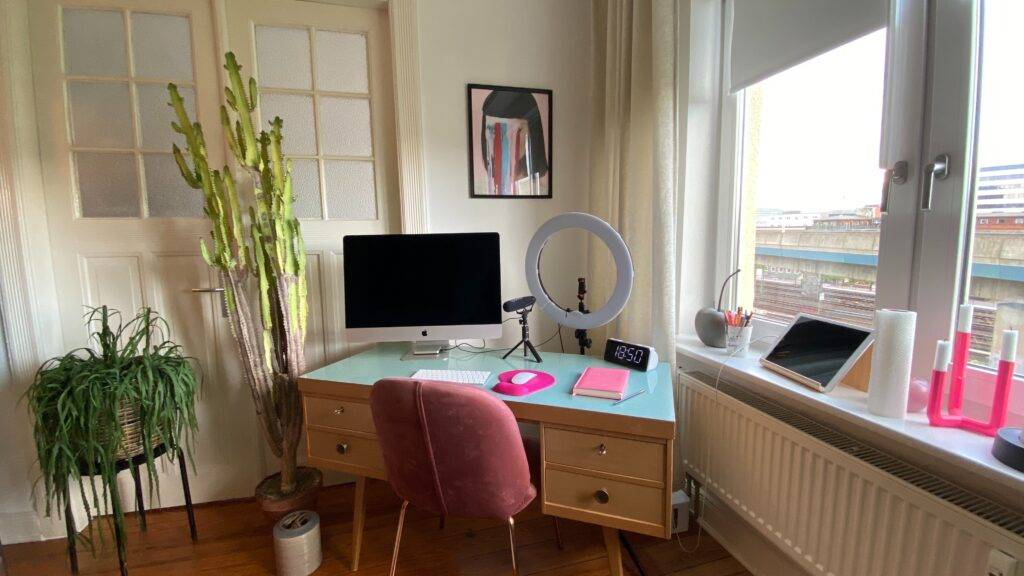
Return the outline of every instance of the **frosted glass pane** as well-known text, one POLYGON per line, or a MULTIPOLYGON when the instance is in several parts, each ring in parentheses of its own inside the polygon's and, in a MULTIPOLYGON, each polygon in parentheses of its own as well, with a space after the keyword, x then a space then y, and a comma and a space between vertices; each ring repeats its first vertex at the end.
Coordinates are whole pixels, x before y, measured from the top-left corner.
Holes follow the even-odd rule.
MULTIPOLYGON (((184 148, 184 137, 173 131, 170 124, 177 119, 173 109, 168 105, 169 97, 165 84, 136 84, 141 136, 141 147, 148 149, 170 151, 172 143, 178 143, 180 148, 184 148)), ((186 87, 179 87, 179 91, 185 103, 185 107, 193 121, 196 121, 194 89, 186 87)))
POLYGON ((128 71, 123 14, 118 11, 87 9, 64 9, 62 13, 64 44, 65 69, 68 74, 98 76, 128 76, 128 71))
POLYGON ((139 217, 141 213, 138 189, 137 164, 133 154, 114 153, 76 152, 74 158, 82 217, 139 217))
POLYGON ((303 28, 292 28, 256 26, 256 44, 259 86, 285 88, 312 89, 311 57, 308 30, 303 28))
POLYGON ((329 219, 352 220, 373 220, 377 218, 377 211, 373 163, 368 161, 353 161, 327 160, 325 164, 326 197, 329 219))
POLYGON ((319 169, 317 160, 309 159, 293 159, 292 187, 295 198, 294 211, 298 218, 322 218, 322 210, 320 188, 319 169))
POLYGON ((319 30, 316 33, 316 53, 317 88, 321 90, 368 93, 367 47, 365 35, 319 30))
POLYGON ((372 144, 369 101, 365 99, 326 97, 320 97, 320 135, 323 154, 341 156, 372 156, 372 144))
POLYGON ((275 116, 281 117, 284 122, 283 129, 283 150, 285 154, 310 155, 316 155, 316 139, 312 96, 292 94, 264 93, 260 96, 260 111, 263 121, 261 126, 269 131, 269 124, 275 116))
POLYGON ((94 147, 129 148, 134 147, 134 139, 132 133, 131 116, 128 84, 115 83, 69 82, 68 95, 71 132, 71 140, 74 145, 94 147))
POLYGON ((159 14, 133 13, 131 17, 132 29, 132 36, 135 76, 177 80, 193 80, 193 73, 190 26, 188 17, 159 14))
POLYGON ((203 191, 191 188, 187 185, 181 175, 173 156, 169 154, 145 154, 143 157, 149 217, 187 217, 200 218, 205 216, 203 211, 204 201, 203 191))

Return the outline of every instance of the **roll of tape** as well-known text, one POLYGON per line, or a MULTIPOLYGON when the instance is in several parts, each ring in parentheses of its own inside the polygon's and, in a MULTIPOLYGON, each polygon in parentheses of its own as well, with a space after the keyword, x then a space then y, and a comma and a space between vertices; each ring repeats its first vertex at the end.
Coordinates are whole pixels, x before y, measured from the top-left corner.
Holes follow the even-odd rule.
POLYGON ((320 566, 322 559, 319 516, 316 512, 303 510, 286 514, 274 527, 274 542, 278 576, 309 576, 320 566))

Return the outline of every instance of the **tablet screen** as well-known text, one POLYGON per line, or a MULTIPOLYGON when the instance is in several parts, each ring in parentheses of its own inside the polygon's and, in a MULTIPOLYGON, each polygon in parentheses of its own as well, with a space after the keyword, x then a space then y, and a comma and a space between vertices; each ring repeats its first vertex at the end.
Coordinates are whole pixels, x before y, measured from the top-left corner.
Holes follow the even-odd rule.
POLYGON ((849 327, 809 317, 799 317, 765 359, 770 362, 817 382, 822 386, 826 386, 870 335, 868 330, 849 327))

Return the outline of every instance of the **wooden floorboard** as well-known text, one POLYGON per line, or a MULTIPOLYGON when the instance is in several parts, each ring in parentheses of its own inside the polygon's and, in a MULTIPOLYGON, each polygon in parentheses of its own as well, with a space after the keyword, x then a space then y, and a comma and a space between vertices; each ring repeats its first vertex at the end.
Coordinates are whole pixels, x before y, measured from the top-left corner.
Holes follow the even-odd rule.
MULTIPOLYGON (((199 542, 192 545, 183 508, 154 511, 147 515, 149 532, 141 533, 134 514, 127 517, 129 571, 133 576, 211 574, 218 576, 272 575, 275 571, 271 526, 251 499, 196 506, 199 542)), ((401 576, 453 574, 491 576, 512 573, 506 526, 503 522, 450 518, 443 530, 439 529, 437 517, 409 508, 398 571, 401 576)), ((520 568, 523 575, 552 576, 605 576, 609 574, 601 530, 593 525, 561 520, 564 550, 557 549, 552 518, 541 515, 536 502, 516 518, 520 568)), ((628 539, 634 545, 649 576, 728 576, 750 574, 706 533, 698 537, 693 530, 677 542, 630 534, 628 539)), ((367 486, 367 514, 359 575, 376 576, 387 574, 400 501, 385 483, 374 481, 367 486)), ((352 519, 353 485, 325 488, 318 505, 322 525, 323 563, 316 575, 349 573, 352 519)), ((69 573, 65 539, 4 546, 2 550, 8 576, 63 574, 69 573)), ((83 576, 117 574, 117 560, 112 539, 108 534, 102 544, 97 540, 95 557, 86 549, 80 549, 79 560, 83 576)), ((625 559, 627 573, 636 574, 634 567, 625 559)))

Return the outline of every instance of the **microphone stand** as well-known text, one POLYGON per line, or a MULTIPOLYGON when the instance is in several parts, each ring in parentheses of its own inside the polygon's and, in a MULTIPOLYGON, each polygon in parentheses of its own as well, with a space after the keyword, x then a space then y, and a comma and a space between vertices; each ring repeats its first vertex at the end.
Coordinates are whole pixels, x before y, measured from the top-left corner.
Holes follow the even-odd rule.
POLYGON ((530 340, 529 333, 528 314, 533 310, 531 306, 515 311, 519 316, 519 323, 521 327, 521 340, 513 347, 506 352, 502 359, 505 359, 521 346, 523 347, 523 355, 524 359, 528 359, 528 352, 532 354, 537 363, 541 363, 542 359, 530 340))

